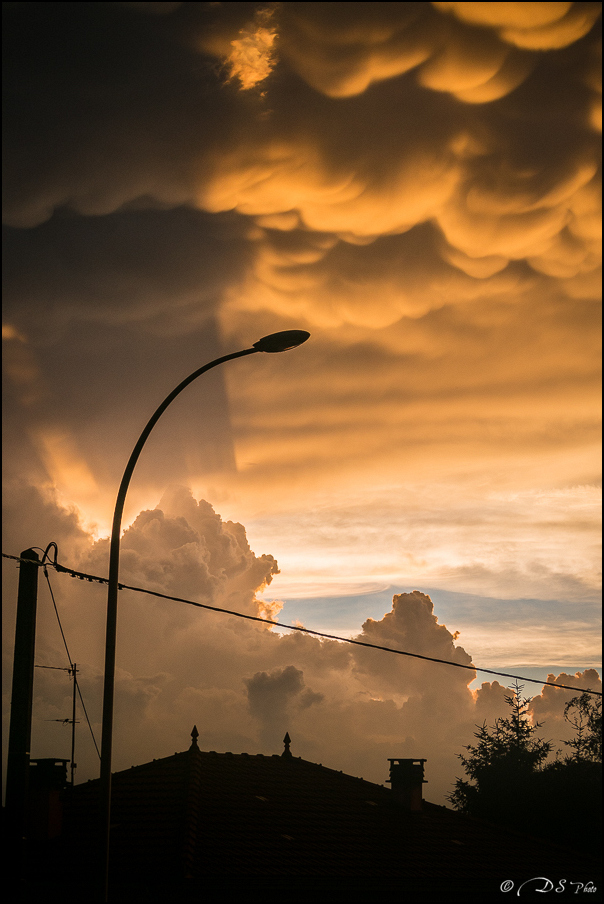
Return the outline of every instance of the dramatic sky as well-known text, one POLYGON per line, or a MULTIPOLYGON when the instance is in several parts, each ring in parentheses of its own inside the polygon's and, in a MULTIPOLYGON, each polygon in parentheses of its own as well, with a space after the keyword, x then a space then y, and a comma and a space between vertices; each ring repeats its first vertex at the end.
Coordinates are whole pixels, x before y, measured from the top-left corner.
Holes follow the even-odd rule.
MULTIPOLYGON (((432 656, 600 690, 599 591, 600 443, 600 3, 556 3, 4 3, 4 553, 57 542, 60 562, 83 571, 107 575, 109 531, 117 487, 128 456, 149 415, 176 384, 203 364, 282 329, 308 329, 312 338, 297 350, 230 361, 190 386, 162 418, 141 455, 126 502, 121 580, 209 604, 432 656)), ((389 757, 426 757, 427 797, 441 803, 460 769, 455 758, 478 724, 505 714, 505 679, 368 650, 123 591, 120 602, 114 766, 120 769, 186 748, 195 722, 202 749, 273 753, 289 730, 294 754, 383 783, 389 757)), ((99 735, 106 590, 50 571, 50 579, 97 739, 99 735)), ((69 756, 69 728, 71 685, 61 670, 36 669, 32 756, 69 756)), ((46 584, 41 574, 36 664, 65 667, 65 653, 46 584)), ((566 736, 561 712, 571 693, 527 684, 534 711, 555 743, 566 736)), ((8 719, 18 570, 5 558, 4 713, 8 719)), ((98 760, 83 720, 78 727, 78 779, 98 775, 98 760)))

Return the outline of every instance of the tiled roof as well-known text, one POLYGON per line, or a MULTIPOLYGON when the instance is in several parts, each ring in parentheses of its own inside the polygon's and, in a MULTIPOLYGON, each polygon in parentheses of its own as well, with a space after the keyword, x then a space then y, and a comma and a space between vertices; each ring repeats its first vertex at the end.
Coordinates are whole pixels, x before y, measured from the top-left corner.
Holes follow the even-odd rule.
MULTIPOLYGON (((210 878, 265 877, 376 877, 404 882, 482 883, 495 892, 506 878, 518 884, 534 876, 595 881, 594 861, 575 852, 467 817, 449 809, 424 802, 421 814, 406 811, 388 788, 294 757, 202 752, 194 745, 187 751, 115 774, 113 784, 111 865, 115 881, 195 882, 210 878)), ((67 822, 80 864, 92 866, 96 846, 85 841, 93 838, 98 782, 92 781, 72 789, 67 822)))

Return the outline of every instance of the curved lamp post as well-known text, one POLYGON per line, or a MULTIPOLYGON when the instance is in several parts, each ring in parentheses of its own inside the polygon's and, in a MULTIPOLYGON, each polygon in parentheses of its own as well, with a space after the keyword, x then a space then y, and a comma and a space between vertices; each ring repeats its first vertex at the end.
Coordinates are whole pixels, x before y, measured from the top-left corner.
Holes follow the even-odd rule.
POLYGON ((157 409, 143 430, 133 450, 124 472, 117 496, 114 512, 110 545, 104 682, 102 728, 100 787, 101 848, 102 856, 102 900, 107 901, 108 883, 109 849, 111 794, 111 768, 116 642, 118 586, 121 523, 126 495, 133 471, 145 443, 153 428, 166 409, 184 388, 205 372, 226 361, 260 352, 277 353, 299 346, 309 338, 310 333, 300 330, 291 330, 271 334, 259 340, 250 348, 221 357, 201 367, 180 383, 166 398, 157 409))

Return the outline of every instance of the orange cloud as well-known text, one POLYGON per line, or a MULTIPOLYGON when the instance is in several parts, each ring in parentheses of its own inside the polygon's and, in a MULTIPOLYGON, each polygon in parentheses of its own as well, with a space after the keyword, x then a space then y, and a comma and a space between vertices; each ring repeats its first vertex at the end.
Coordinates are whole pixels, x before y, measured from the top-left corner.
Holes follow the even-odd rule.
POLYGON ((253 21, 241 30, 237 39, 231 41, 229 54, 226 61, 231 79, 235 78, 239 80, 242 90, 249 90, 263 81, 269 76, 275 65, 275 46, 277 39, 277 30, 272 21, 274 14, 274 10, 270 8, 258 8, 255 13, 253 21))
POLYGON ((285 58, 311 86, 333 98, 351 97, 363 93, 373 83, 397 77, 417 68, 419 83, 433 90, 449 92, 466 103, 486 103, 503 97, 521 84, 533 68, 534 60, 526 51, 540 51, 568 46, 587 34, 599 15, 599 3, 440 3, 432 3, 433 11, 402 4, 369 8, 367 4, 346 4, 347 19, 327 9, 282 8, 280 12, 282 51, 285 58), (434 15, 435 10, 446 15, 434 15))
MULTIPOLYGON (((139 422, 178 380, 207 360, 282 328, 309 328, 313 340, 290 356, 259 356, 225 371, 224 380, 209 381, 181 399, 154 435, 129 496, 127 518, 154 506, 168 481, 192 482, 206 499, 209 480, 233 522, 263 512, 276 526, 260 548, 283 557, 295 542, 295 583, 383 584, 404 573, 479 590, 585 599, 597 586, 594 516, 581 518, 573 500, 548 507, 532 498, 493 500, 493 494, 595 483, 599 463, 599 261, 600 195, 595 171, 600 155, 590 118, 597 93, 595 35, 558 53, 526 44, 580 34, 579 4, 457 4, 444 11, 428 4, 350 4, 276 5, 272 20, 279 33, 279 59, 262 100, 225 83, 222 68, 251 15, 248 4, 188 4, 151 22, 114 3, 102 7, 116 27, 100 35, 86 4, 46 6, 65 53, 60 55, 20 4, 6 5, 15 43, 7 210, 9 334, 8 348, 11 467, 49 474, 81 509, 92 510, 95 483, 108 521, 117 482, 139 422), (356 521, 326 501, 332 491, 350 499, 361 487, 364 516, 356 521), (30 435, 27 406, 42 386, 49 417, 30 435), (97 51, 81 69, 81 33, 97 51), (64 17, 78 15, 82 30, 65 28, 64 17), (48 45, 48 60, 31 52, 48 45)), ((150 579, 169 582, 180 564, 204 580, 200 514, 175 507, 131 527, 130 564, 150 579), (168 549, 170 536, 187 540, 168 549)), ((405 737, 417 728, 383 686, 373 688, 383 708, 349 699, 345 669, 337 677, 342 709, 322 716, 327 733, 358 714, 360 725, 383 724, 386 737, 405 737)), ((251 560, 238 533, 224 523, 214 537, 233 552, 223 560, 233 580, 215 583, 258 612, 257 593, 272 572, 261 555, 251 560)), ((181 687, 175 711, 188 714, 195 698, 209 716, 226 699, 253 737, 239 676, 225 678, 224 696, 181 687)), ((245 678, 293 664, 275 660, 261 667, 247 651, 245 678)), ((152 710, 161 695, 146 697, 133 668, 123 681, 152 710)), ((240 65, 268 60, 269 40, 240 65)), ((192 669, 203 631, 186 642, 192 669)), ((540 638, 531 633, 522 655, 536 651, 540 638)), ((573 652, 585 650, 579 631, 571 636, 573 652)), ((492 652, 486 630, 472 638, 492 652)), ((164 686, 150 674, 147 689, 164 686)), ((324 689, 304 672, 308 687, 324 689)))
POLYGON ((43 400, 45 395, 42 374, 34 352, 28 342, 26 335, 12 324, 6 322, 2 327, 2 337, 4 345, 3 358, 3 367, 6 374, 15 387, 23 404, 29 408, 43 400))
POLYGON ((374 82, 398 76, 414 68, 429 57, 433 46, 433 38, 430 32, 431 17, 423 18, 408 4, 391 4, 381 7, 378 13, 367 4, 347 4, 347 18, 342 20, 340 8, 318 7, 312 9, 282 7, 282 52, 292 66, 311 86, 333 98, 351 97, 362 93, 374 82))
POLYGON ((482 26, 491 26, 497 29, 502 39, 519 47, 534 50, 545 50, 566 47, 587 34, 600 14, 600 3, 544 2, 511 2, 503 3, 481 2, 433 2, 432 6, 443 12, 449 12, 462 21, 482 26))
MULTIPOLYGON (((121 595, 116 696, 115 758, 118 769, 172 750, 181 725, 200 724, 200 745, 212 749, 270 753, 279 748, 286 717, 297 755, 382 782, 388 753, 425 754, 428 759, 431 801, 443 802, 456 773, 457 753, 470 741, 477 722, 490 721, 506 712, 501 682, 486 683, 474 694, 467 688, 473 672, 319 639, 299 633, 282 635, 252 623, 125 591, 121 595)), ((141 579, 161 592, 202 598, 211 604, 229 600, 229 608, 252 612, 254 593, 275 570, 274 558, 252 553, 243 525, 226 522, 206 503, 181 490, 166 496, 161 510, 142 512, 124 536, 122 580, 132 584, 141 579)), ((457 643, 455 634, 439 621, 438 609, 426 592, 397 592, 384 615, 364 622, 361 638, 388 646, 468 664, 477 652, 457 643)), ((94 728, 100 720, 104 588, 57 574, 52 580, 64 628, 80 670, 79 681, 94 728)), ((44 720, 70 710, 68 687, 42 677, 37 692, 33 730, 33 746, 40 755, 52 755, 63 748, 44 720)), ((30 496, 27 517, 35 517, 40 528, 63 524, 62 535, 77 535, 77 524, 56 506, 43 506, 30 496)), ((51 624, 52 613, 41 605, 39 629, 43 641, 37 649, 44 663, 59 661, 63 641, 51 624)), ((533 713, 557 725, 568 695, 547 688, 533 702, 533 713)), ((80 567, 102 574, 107 564, 107 542, 84 545, 79 535, 80 567)), ((98 760, 89 738, 83 734, 78 741, 79 781, 97 774, 98 760)), ((566 683, 596 687, 597 675, 590 670, 574 676, 560 676, 566 683)), ((7 596, 15 597, 17 571, 11 570, 7 596)), ((340 512, 340 529, 357 531, 359 524, 346 525, 346 509, 340 512)), ((401 509, 398 499, 385 492, 393 513, 401 509)), ((17 504, 11 514, 18 519, 22 505, 17 504)), ((543 627, 535 643, 544 644, 543 627)))

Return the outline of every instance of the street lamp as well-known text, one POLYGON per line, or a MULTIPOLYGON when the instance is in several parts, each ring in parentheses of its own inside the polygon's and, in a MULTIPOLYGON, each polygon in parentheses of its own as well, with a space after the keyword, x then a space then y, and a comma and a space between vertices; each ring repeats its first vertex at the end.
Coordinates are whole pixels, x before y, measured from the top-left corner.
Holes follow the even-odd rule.
POLYGON ((277 353, 299 346, 309 338, 310 333, 300 330, 288 330, 268 335, 259 340, 250 348, 220 357, 195 371, 178 385, 166 398, 156 410, 143 430, 133 450, 124 472, 117 496, 114 512, 110 545, 110 557, 108 587, 102 728, 100 787, 100 811, 102 867, 102 900, 107 901, 108 883, 111 789, 111 769, 116 643, 118 585, 121 523, 126 495, 133 471, 147 438, 162 414, 183 389, 205 372, 226 361, 260 352, 277 353))

